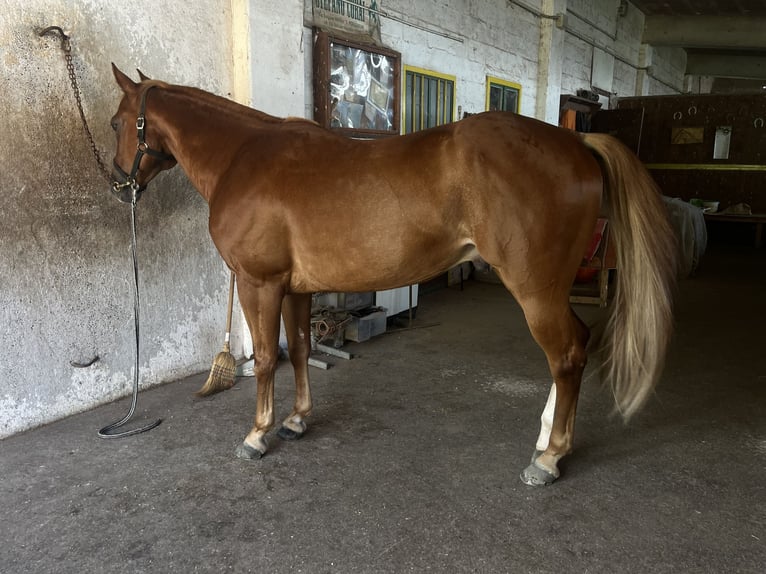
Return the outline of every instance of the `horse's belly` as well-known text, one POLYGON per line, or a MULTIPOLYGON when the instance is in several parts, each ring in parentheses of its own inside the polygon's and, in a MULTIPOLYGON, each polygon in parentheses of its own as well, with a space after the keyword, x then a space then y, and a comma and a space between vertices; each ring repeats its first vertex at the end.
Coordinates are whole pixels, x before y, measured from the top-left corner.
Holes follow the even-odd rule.
POLYGON ((325 254, 309 254, 296 258, 291 276, 290 287, 293 292, 357 292, 389 289, 414 284, 431 278, 447 270, 458 263, 475 259, 478 255, 475 245, 468 239, 439 246, 402 251, 398 249, 382 249, 370 252, 357 250, 352 245, 345 251, 333 255, 325 254))

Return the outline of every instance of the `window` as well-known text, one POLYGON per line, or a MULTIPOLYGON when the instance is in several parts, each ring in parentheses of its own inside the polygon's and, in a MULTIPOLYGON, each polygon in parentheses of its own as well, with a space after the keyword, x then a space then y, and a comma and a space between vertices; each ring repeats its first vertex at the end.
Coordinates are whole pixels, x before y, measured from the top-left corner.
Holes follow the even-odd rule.
POLYGON ((407 66, 405 66, 405 75, 404 128, 405 134, 452 122, 454 117, 455 87, 455 77, 407 66))
POLYGON ((494 77, 487 77, 486 102, 486 109, 489 111, 510 111, 515 113, 519 113, 521 87, 519 84, 502 80, 494 77))
POLYGON ((399 54, 383 48, 360 44, 330 36, 323 31, 317 29, 314 53, 314 92, 315 120, 323 126, 337 129, 353 137, 375 137, 385 135, 397 135, 399 131, 399 54))

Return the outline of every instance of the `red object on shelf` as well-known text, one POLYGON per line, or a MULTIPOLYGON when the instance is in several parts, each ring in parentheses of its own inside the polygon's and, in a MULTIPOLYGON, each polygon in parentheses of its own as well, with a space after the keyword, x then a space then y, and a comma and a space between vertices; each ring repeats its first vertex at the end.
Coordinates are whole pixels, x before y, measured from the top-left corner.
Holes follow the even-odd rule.
POLYGON ((604 234, 607 223, 607 219, 603 218, 598 218, 591 240, 583 256, 583 265, 578 268, 575 279, 575 283, 589 283, 595 280, 599 272, 600 264, 591 266, 593 259, 599 248, 604 234))
POLYGON ((591 241, 584 255, 585 261, 589 263, 593 258, 601 242, 607 223, 607 218, 598 218, 591 241))
POLYGON ((575 279, 575 283, 588 283, 593 281, 596 277, 599 272, 599 269, 593 268, 584 267, 580 267, 577 271, 575 279))

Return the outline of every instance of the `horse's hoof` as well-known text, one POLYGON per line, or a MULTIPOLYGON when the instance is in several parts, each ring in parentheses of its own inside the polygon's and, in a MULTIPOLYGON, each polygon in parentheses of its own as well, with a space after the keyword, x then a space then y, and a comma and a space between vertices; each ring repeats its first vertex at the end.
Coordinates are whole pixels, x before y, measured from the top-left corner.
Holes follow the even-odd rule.
POLYGON ((241 459, 250 460, 258 460, 265 454, 265 450, 263 451, 251 446, 245 442, 243 442, 236 448, 236 456, 241 459))
POLYGON ((278 437, 284 440, 293 441, 298 439, 302 437, 303 433, 296 432, 296 431, 285 426, 282 426, 277 432, 278 437))
POLYGON ((281 428, 278 430, 277 435, 284 440, 293 441, 302 437, 305 432, 307 427, 305 421, 301 420, 296 417, 286 419, 282 424, 281 428))
POLYGON ((522 482, 530 486, 540 487, 541 486, 547 486, 553 483, 558 477, 534 464, 531 464, 521 473, 520 478, 522 482))

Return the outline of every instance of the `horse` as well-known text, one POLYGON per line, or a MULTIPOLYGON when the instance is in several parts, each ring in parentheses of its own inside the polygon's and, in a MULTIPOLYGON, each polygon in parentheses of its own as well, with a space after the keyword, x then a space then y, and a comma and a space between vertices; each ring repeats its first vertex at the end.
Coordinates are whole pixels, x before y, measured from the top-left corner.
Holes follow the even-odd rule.
MULTIPOLYGON (((134 81, 112 64, 114 77, 123 94, 111 124, 116 134, 112 190, 122 201, 135 201, 157 174, 179 164, 209 207, 209 234, 222 258, 236 276, 239 299, 253 340, 257 391, 254 425, 236 450, 237 457, 257 460, 267 452, 266 434, 274 427, 274 384, 281 313, 296 385, 294 406, 276 434, 289 441, 304 436, 312 406, 308 367, 312 292, 362 292, 406 286, 433 278, 457 264, 479 256, 491 266, 522 309, 532 335, 545 354, 553 381, 541 418, 541 428, 530 464, 521 473, 521 481, 532 486, 551 485, 560 475, 559 460, 572 452, 575 415, 581 381, 589 351, 590 331, 570 306, 569 293, 599 215, 608 217, 617 261, 616 286, 602 338, 601 378, 611 386, 617 410, 627 419, 645 403, 660 377, 672 329, 672 302, 676 271, 674 237, 658 189, 635 155, 616 139, 606 134, 581 134, 508 112, 487 112, 420 132, 372 140, 346 138, 308 119, 275 117, 199 89, 150 79, 139 71, 140 82, 134 81)), ((225 389, 202 387, 202 396, 225 389)))

